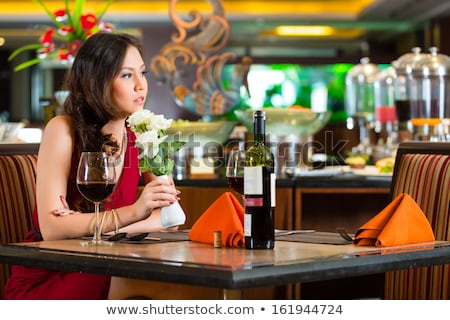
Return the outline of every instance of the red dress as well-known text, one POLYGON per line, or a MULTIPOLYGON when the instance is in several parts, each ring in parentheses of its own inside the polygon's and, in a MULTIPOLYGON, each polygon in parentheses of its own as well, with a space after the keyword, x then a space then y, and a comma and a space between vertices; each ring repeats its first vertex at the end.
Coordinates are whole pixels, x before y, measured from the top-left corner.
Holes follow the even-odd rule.
MULTIPOLYGON (((5 299, 38 300, 49 299, 53 300, 64 299, 76 300, 99 299, 106 299, 108 295, 110 284, 110 276, 73 272, 65 272, 45 269, 20 266, 12 266, 12 273, 5 286, 5 299)), ((117 208, 135 203, 140 176, 138 168, 138 149, 134 147, 135 137, 134 133, 127 128, 127 149, 124 161, 125 161, 121 177, 114 192, 105 202, 105 209, 117 208)), ((74 208, 74 203, 77 203, 81 195, 78 191, 75 184, 77 167, 79 154, 74 152, 69 180, 67 200, 70 208, 74 208)), ((39 234, 39 228, 37 211, 35 207, 33 214, 33 223, 37 230, 30 230, 25 238, 24 242, 40 241, 39 234)))

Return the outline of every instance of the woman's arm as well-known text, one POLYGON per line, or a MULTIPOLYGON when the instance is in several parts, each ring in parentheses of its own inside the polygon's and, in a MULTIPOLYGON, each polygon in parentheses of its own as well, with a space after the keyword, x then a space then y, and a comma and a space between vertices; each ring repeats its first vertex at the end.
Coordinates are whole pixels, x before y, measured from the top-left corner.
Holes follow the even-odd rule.
POLYGON ((92 219, 92 215, 68 215, 63 218, 52 213, 55 210, 63 208, 63 204, 61 201, 61 196, 66 198, 67 192, 67 183, 71 165, 71 160, 73 145, 73 138, 69 119, 63 116, 59 116, 54 118, 46 125, 40 146, 38 158, 36 188, 36 198, 40 228, 44 239, 58 239, 82 236, 88 234, 89 230, 89 224, 92 219))
POLYGON ((131 234, 134 233, 152 232, 163 231, 174 231, 178 229, 178 227, 166 228, 162 227, 161 223, 160 214, 160 208, 158 208, 153 210, 151 215, 147 219, 139 221, 119 229, 119 232, 126 232, 131 234))

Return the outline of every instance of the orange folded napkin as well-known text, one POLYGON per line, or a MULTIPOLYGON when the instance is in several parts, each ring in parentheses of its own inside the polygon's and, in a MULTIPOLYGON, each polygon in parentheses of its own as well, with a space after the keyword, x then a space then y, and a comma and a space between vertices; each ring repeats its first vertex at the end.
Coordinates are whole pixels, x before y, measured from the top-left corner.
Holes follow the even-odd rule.
POLYGON ((377 215, 359 228, 355 235, 353 243, 356 245, 383 246, 391 246, 433 241, 435 240, 432 228, 424 213, 415 201, 407 194, 403 193, 399 195, 377 215))
POLYGON ((194 224, 191 229, 189 235, 189 240, 200 242, 214 244, 214 231, 221 231, 222 239, 222 246, 233 247, 242 247, 244 243, 243 223, 244 211, 243 207, 231 192, 226 192, 213 202, 213 204, 208 208, 205 211, 194 224))

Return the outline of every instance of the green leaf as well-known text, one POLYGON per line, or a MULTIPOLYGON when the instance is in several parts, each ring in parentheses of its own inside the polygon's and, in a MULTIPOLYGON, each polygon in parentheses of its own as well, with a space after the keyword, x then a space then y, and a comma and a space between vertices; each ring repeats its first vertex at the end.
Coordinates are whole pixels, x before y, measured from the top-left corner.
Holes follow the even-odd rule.
POLYGON ((167 159, 166 166, 166 168, 173 168, 174 164, 174 161, 171 159, 167 159))
POLYGON ((20 64, 14 68, 15 73, 16 72, 27 68, 33 65, 40 63, 42 60, 38 58, 34 58, 36 59, 29 60, 20 64))
POLYGON ((8 61, 12 61, 16 56, 25 51, 32 50, 36 50, 42 48, 44 48, 44 45, 40 44, 29 44, 31 45, 26 45, 21 47, 17 49, 13 52, 11 54, 8 58, 8 61))
POLYGON ((99 21, 101 20, 106 11, 111 5, 115 0, 108 0, 103 7, 96 12, 96 15, 99 21))
POLYGON ((41 62, 41 61, 49 59, 54 59, 57 55, 59 53, 55 52, 53 52, 49 54, 44 58, 37 58, 24 62, 20 64, 14 68, 14 71, 19 71, 24 69, 41 62))
POLYGON ((73 25, 73 21, 71 20, 73 20, 69 10, 70 10, 69 3, 69 1, 67 0, 65 0, 64 3, 65 8, 67 17, 67 24, 69 25, 73 25))
MULTIPOLYGON (((55 25, 59 27, 63 25, 61 22, 57 21, 52 11, 51 12, 48 8, 42 1, 38 0, 32 0, 41 6, 51 19, 55 25)), ((67 0, 66 1, 67 3, 67 0)))
POLYGON ((152 174, 153 173, 158 176, 165 175, 167 174, 167 171, 163 168, 152 168, 151 172, 152 170, 152 174))
POLYGON ((73 20, 73 25, 75 29, 75 32, 79 35, 81 35, 82 31, 83 31, 81 26, 80 19, 85 2, 85 0, 78 0, 76 1, 75 2, 75 9, 74 9, 72 18, 73 20))
POLYGON ((185 144, 185 142, 179 141, 173 141, 173 143, 172 141, 170 145, 171 149, 171 152, 175 152, 182 148, 185 144))

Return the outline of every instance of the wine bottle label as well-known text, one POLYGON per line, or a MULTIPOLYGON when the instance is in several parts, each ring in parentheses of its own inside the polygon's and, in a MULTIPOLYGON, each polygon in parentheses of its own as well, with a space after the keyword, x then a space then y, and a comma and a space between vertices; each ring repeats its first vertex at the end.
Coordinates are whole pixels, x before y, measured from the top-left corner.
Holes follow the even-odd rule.
POLYGON ((252 222, 252 215, 250 214, 244 214, 244 236, 251 237, 252 233, 252 226, 251 228, 252 222))
POLYGON ((263 178, 263 174, 262 167, 260 166, 256 166, 254 167, 244 167, 244 194, 247 195, 263 195, 263 183, 262 185, 263 178))
POLYGON ((275 207, 276 205, 276 177, 275 173, 271 173, 271 177, 270 175, 271 181, 270 179, 271 183, 270 185, 271 189, 271 207, 275 207))
POLYGON ((262 197, 260 198, 245 198, 244 201, 244 205, 248 207, 262 207, 263 205, 263 199, 262 197))

